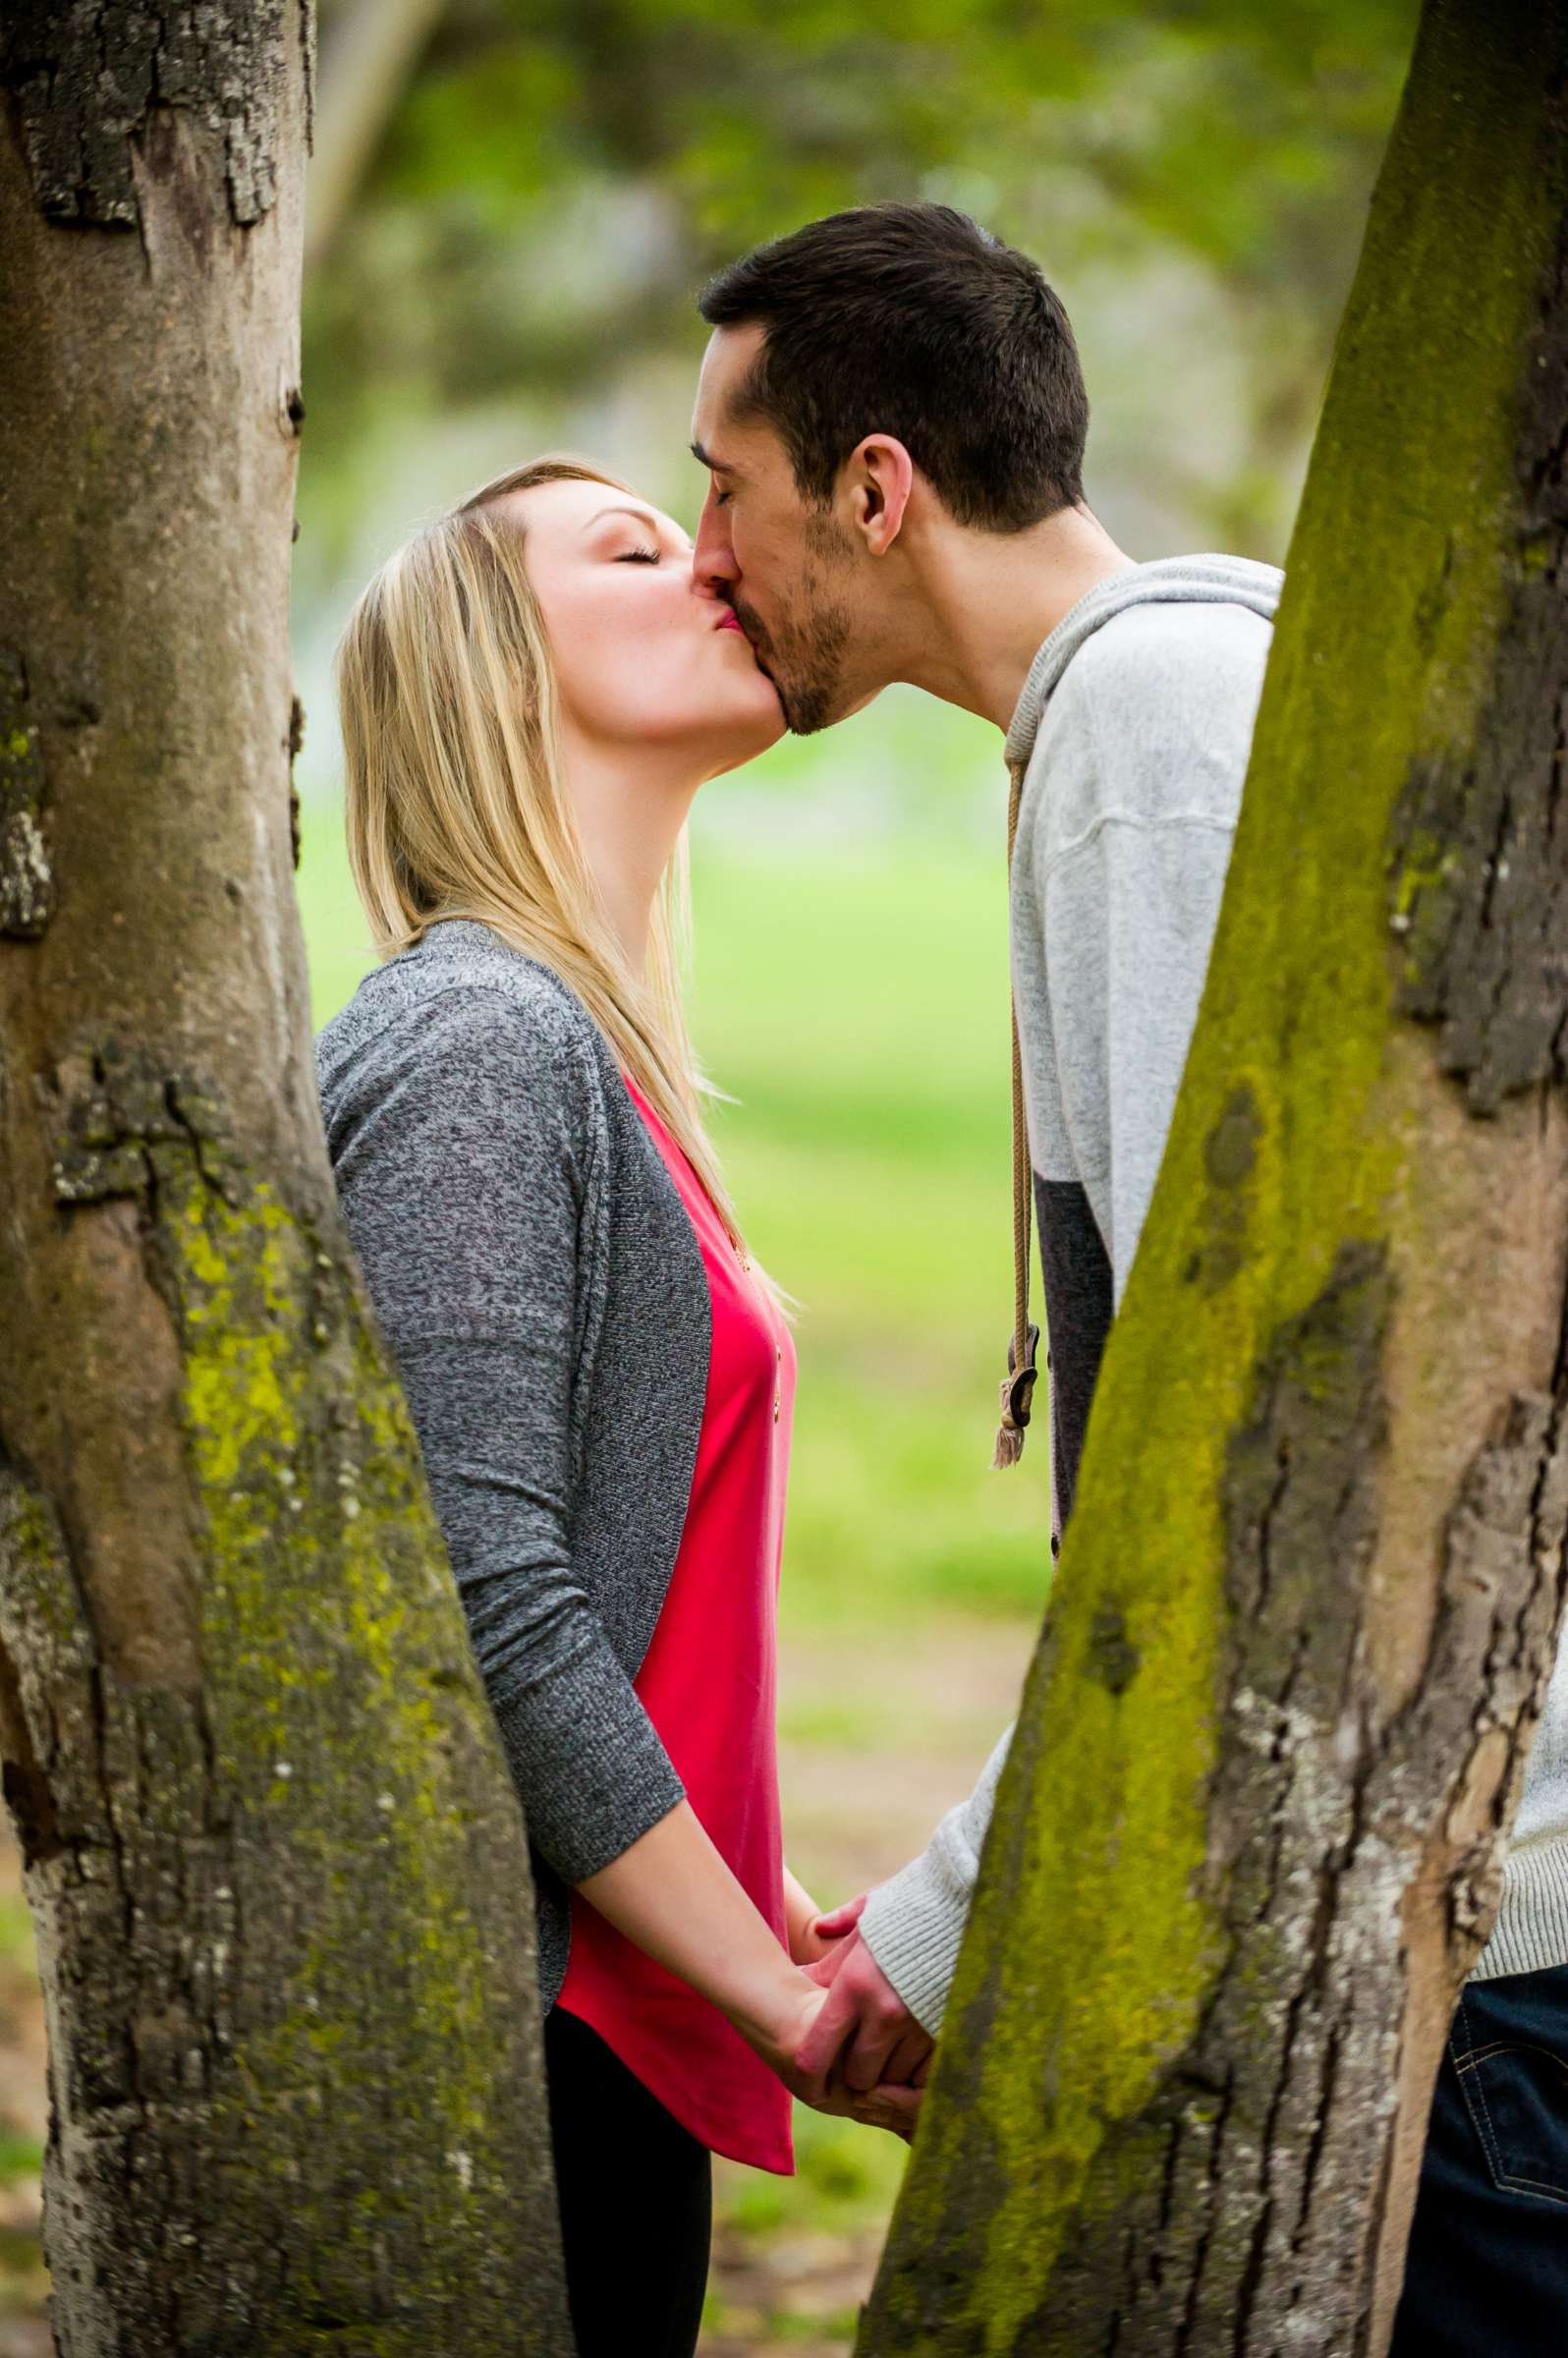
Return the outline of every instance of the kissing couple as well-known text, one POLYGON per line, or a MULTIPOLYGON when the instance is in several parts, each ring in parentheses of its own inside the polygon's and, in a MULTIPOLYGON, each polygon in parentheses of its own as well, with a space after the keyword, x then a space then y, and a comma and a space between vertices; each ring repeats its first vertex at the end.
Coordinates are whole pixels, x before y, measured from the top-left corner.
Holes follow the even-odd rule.
MULTIPOLYGON (((1037 1214, 1048 1337, 1054 1548, 1068 1515, 1097 1370, 1155 1182, 1209 957, 1282 579, 1270 566, 1214 555, 1135 563, 1084 504, 1087 393, 1068 317, 1035 263, 946 206, 892 204, 821 219, 725 269, 700 300, 711 333, 696 395, 693 447, 708 482, 697 536, 590 466, 548 460, 510 472, 413 536, 364 590, 338 657, 352 868, 382 962, 317 1042, 326 1132, 347 1221, 403 1381, 474 1645, 532 1837, 551 2130, 571 2308, 581 2358, 692 2358, 708 2268, 712 2153, 787 2173, 793 2098, 910 2137, 922 2103, 1008 1738, 911 1866, 825 1915, 784 1865, 775 1753, 775 1611, 797 1367, 778 1292, 752 1259, 705 1127, 675 960, 682 836, 696 793, 792 731, 816 732, 902 681, 994 722, 1011 771, 1011 949, 1019 1063, 1015 1301, 997 1457, 1022 1448, 1037 1368, 1028 1313, 1030 1201, 1037 1214)), ((1532 2192, 1508 2187, 1472 2117, 1478 2089, 1505 2112, 1523 2048, 1568 2057, 1568 1693, 1557 1679, 1521 1807, 1536 1865, 1506 1878, 1499 1924, 1463 1997, 1436 2101, 1395 2346, 1400 2355, 1558 2347, 1568 2311, 1568 2107, 1529 2116, 1532 2192)))

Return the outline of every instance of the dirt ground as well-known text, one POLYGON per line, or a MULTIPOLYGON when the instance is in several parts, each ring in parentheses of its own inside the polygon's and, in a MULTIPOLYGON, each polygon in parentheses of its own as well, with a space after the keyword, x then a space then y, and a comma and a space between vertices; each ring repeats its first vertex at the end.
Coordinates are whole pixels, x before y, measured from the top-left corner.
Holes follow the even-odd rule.
MULTIPOLYGON (((947 1616, 867 1647, 855 1638, 789 1643, 782 1663, 781 1772, 790 1862, 826 1906, 892 1873, 920 1847, 942 1811, 961 1797, 1014 1706, 1032 1637, 1019 1623, 947 1616)), ((844 2123, 800 2123, 801 2174, 789 2182, 719 2163, 709 2325, 700 2358, 748 2358, 787 2350, 790 2358, 841 2358, 852 2339, 856 2310, 869 2290, 902 2154, 892 2141, 844 2123)), ((16 1856, 8 1826, 0 1830, 0 2358, 48 2358, 53 2345, 43 2316, 48 2282, 39 2256, 39 2188, 35 2159, 47 2132, 44 2031, 16 1856)))

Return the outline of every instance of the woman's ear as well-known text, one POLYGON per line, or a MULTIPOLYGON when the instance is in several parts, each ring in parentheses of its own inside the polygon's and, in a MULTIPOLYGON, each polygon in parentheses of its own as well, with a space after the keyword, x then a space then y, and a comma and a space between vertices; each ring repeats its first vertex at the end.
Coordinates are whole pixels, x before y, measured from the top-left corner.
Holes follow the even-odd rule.
POLYGON ((848 461, 853 525, 862 533, 868 553, 878 557, 886 554, 898 537, 913 485, 914 465, 906 446, 892 436, 876 434, 866 437, 848 461))

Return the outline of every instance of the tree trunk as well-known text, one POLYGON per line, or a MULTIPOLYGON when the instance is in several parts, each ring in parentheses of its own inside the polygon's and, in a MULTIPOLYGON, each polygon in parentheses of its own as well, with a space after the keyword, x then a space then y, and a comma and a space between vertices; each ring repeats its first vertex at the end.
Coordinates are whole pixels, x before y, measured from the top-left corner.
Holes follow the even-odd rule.
POLYGON ((13 6, 0 52, 0 274, 11 347, 0 444, 0 1736, 37 1927, 51 2045, 45 2227, 58 2345, 68 2358, 568 2351, 545 2131, 527 1843, 419 1470, 415 1441, 338 1218, 316 1102, 292 879, 286 587, 299 420, 297 310, 312 24, 297 0, 205 6, 13 6))
POLYGON ((1568 689, 1567 0, 1429 0, 1341 338, 1297 533, 1210 978, 1153 1209, 1107 1357, 1052 1609, 1030 1679, 924 2119, 860 2350, 959 2358, 1379 2352, 1387 2340, 1441 2039, 1496 1905, 1499 1858, 1552 1657, 1565 1575, 1568 1237, 1568 689))

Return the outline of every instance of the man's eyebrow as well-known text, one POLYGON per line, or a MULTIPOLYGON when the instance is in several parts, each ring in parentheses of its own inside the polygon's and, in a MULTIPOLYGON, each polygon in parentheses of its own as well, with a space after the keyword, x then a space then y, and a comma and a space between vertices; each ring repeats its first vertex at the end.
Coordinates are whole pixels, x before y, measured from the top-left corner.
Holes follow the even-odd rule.
POLYGON ((732 474, 737 471, 726 463, 718 460, 707 453, 700 441, 694 440, 691 446, 692 453, 700 465, 714 473, 732 474))

